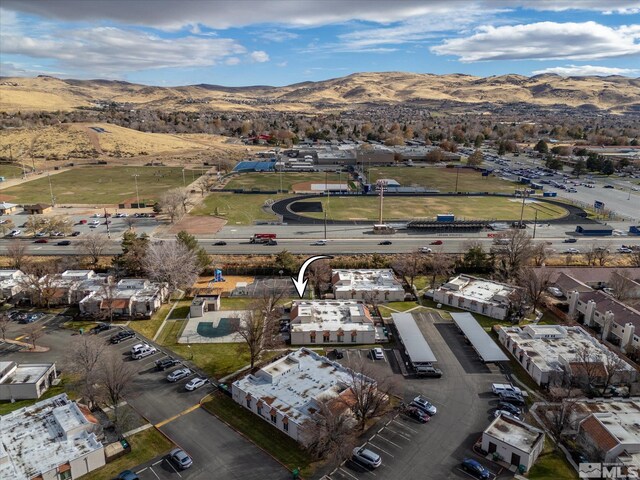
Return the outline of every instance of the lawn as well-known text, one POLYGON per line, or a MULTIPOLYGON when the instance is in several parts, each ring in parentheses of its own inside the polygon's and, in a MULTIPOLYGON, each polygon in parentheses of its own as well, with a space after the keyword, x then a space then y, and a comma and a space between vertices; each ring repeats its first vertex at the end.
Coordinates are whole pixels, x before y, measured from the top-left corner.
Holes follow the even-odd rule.
POLYGON ((190 307, 193 299, 186 299, 184 300, 180 300, 174 309, 168 319, 186 319, 190 311, 190 307))
POLYGON ((0 167, 0 175, 6 179, 18 178, 22 176, 22 167, 15 165, 10 165, 2 164, 0 167))
POLYGON ((245 344, 226 343, 214 344, 178 344, 176 341, 178 336, 184 327, 186 320, 171 320, 165 327, 162 333, 158 339, 158 343, 166 347, 186 359, 191 361, 196 365, 204 370, 208 376, 218 379, 236 371, 249 364, 250 360, 248 350, 245 344))
POLYGON ((432 167, 380 167, 368 169, 368 178, 371 184, 380 179, 394 179, 403 186, 421 186, 436 189, 442 192, 456 192, 456 175, 458 178, 458 192, 493 192, 512 193, 517 185, 494 176, 482 177, 480 172, 470 169, 459 169, 459 175, 456 168, 432 167))
POLYGON ((299 444, 289 437, 264 421, 257 419, 256 415, 236 403, 232 399, 218 392, 208 401, 203 404, 205 408, 238 430, 242 432, 261 448, 267 451, 290 469, 300 468, 303 477, 309 476, 313 473, 312 458, 308 453, 301 449, 299 444))
POLYGON ((207 216, 212 215, 218 216, 227 220, 229 224, 249 225, 253 224, 255 220, 264 220, 277 221, 278 217, 274 214, 264 210, 263 207, 268 200, 276 201, 291 196, 284 194, 236 194, 225 192, 215 192, 204 199, 204 201, 190 212, 193 215, 207 216))
POLYGON ((81 328, 85 332, 89 332, 91 328, 97 326, 97 322, 88 320, 71 320, 63 323, 63 328, 76 331, 80 331, 81 328))
MULTIPOLYGON (((404 220, 412 218, 435 218, 437 214, 446 213, 454 213, 459 220, 516 220, 520 218, 522 203, 515 199, 495 197, 453 197, 385 197, 384 202, 384 218, 388 220, 404 220)), ((323 209, 327 211, 328 218, 335 220, 369 220, 376 221, 379 217, 379 198, 370 196, 353 196, 349 197, 314 198, 303 202, 322 202, 323 209)), ((535 210, 528 202, 524 209, 524 220, 533 220, 538 209, 538 220, 545 220, 562 217, 568 213, 563 208, 546 203, 537 205, 535 210)), ((305 216, 321 219, 325 217, 323 212, 304 212, 305 216)))
POLYGON ((537 460, 535 465, 531 469, 527 477, 532 480, 573 480, 578 478, 578 475, 566 460, 563 455, 555 451, 549 440, 547 440, 543 451, 537 460))
POLYGON ((131 446, 131 452, 123 456, 92 472, 89 476, 92 480, 110 480, 114 478, 122 471, 133 468, 154 458, 169 452, 173 446, 171 442, 155 428, 150 428, 126 438, 131 446))
MULTIPOLYGON (((136 189, 134 175, 138 175, 137 182, 140 201, 152 202, 158 199, 166 190, 183 186, 183 168, 175 167, 94 167, 89 168, 79 167, 49 177, 43 175, 36 179, 2 191, 0 199, 21 203, 49 203, 51 199, 49 185, 49 178, 57 204, 110 204, 136 202, 136 189)), ((200 176, 201 171, 185 170, 185 180, 190 183, 192 179, 200 176)))
POLYGON ((38 399, 21 400, 14 403, 7 401, 0 402, 0 415, 5 415, 18 409, 32 405, 39 401, 41 401, 66 392, 69 398, 75 398, 73 392, 69 391, 69 386, 64 384, 67 382, 65 377, 61 376, 61 380, 60 384, 56 386, 52 386, 38 399))
POLYGON ((244 310, 248 309, 251 304, 255 302, 255 298, 230 297, 225 297, 221 299, 221 310, 244 310))
POLYGON ((129 325, 132 329, 149 339, 152 339, 160 326, 171 309, 172 303, 168 303, 161 306, 161 308, 153 314, 151 318, 146 320, 132 320, 129 325))
POLYGON ((252 172, 239 174, 233 177, 224 188, 231 189, 277 191, 292 191, 292 186, 299 183, 309 182, 320 183, 324 184, 325 180, 329 183, 337 183, 341 182, 346 183, 352 180, 350 175, 346 173, 342 174, 330 173, 325 177, 325 173, 315 172, 293 173, 284 173, 268 172, 256 173, 252 172), (280 181, 282 178, 282 189, 280 181))

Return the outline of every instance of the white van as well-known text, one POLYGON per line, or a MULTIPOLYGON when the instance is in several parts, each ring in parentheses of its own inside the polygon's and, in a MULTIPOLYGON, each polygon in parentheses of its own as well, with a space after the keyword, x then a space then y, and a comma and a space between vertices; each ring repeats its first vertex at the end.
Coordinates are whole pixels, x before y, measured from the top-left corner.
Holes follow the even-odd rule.
POLYGON ((492 384, 492 390, 494 394, 498 395, 503 392, 507 392, 514 393, 518 395, 522 395, 522 393, 521 389, 510 384, 501 384, 496 383, 492 384))

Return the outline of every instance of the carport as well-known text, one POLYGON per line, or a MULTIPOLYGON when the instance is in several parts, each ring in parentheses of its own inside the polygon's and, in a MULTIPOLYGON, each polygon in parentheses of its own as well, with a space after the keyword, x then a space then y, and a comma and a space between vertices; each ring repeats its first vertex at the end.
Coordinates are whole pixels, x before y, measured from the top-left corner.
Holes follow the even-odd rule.
POLYGON ((407 313, 391 313, 394 323, 402 342, 411 361, 414 365, 416 364, 436 362, 437 360, 430 347, 411 314, 407 313))
POLYGON ((451 313, 452 318, 455 323, 469 341, 483 362, 493 362, 508 361, 508 358, 499 347, 475 319, 471 313, 451 313))

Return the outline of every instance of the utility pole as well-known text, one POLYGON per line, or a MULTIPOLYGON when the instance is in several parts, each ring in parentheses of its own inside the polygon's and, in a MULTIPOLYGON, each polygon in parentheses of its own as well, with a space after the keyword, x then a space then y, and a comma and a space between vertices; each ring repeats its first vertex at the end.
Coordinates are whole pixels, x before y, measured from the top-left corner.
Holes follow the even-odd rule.
POLYGON ((136 194, 137 202, 137 208, 140 208, 140 206, 139 192, 138 188, 137 179, 139 175, 137 173, 133 175, 135 183, 136 194))
POLYGON ((378 180, 376 184, 378 189, 379 189, 380 198, 379 207, 379 225, 383 225, 383 211, 384 193, 384 189, 386 186, 386 182, 382 180, 378 180))
POLYGON ((532 238, 535 239, 536 233, 537 222, 538 214, 538 210, 539 209, 535 208, 535 214, 534 225, 533 234, 532 238))
POLYGON ((182 170, 183 182, 183 187, 186 187, 185 170, 184 167, 182 170))
POLYGON ((526 195, 526 189, 523 188, 521 191, 522 197, 522 203, 520 220, 519 224, 520 228, 522 228, 523 222, 523 217, 525 205, 526 195))
POLYGON ((52 184, 50 177, 50 173, 48 173, 48 179, 50 190, 51 202, 51 206, 54 207, 55 207, 55 198, 53 193, 52 184))

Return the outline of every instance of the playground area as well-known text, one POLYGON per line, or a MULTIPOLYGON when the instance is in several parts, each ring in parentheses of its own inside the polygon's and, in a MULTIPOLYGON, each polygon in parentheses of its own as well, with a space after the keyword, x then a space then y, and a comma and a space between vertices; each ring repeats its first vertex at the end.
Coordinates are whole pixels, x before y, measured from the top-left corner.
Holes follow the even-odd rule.
POLYGON ((178 344, 211 343, 239 343, 243 341, 242 339, 235 331, 237 327, 246 313, 246 311, 239 310, 237 311, 213 311, 205 312, 202 317, 189 318, 185 327, 178 340, 178 344))

